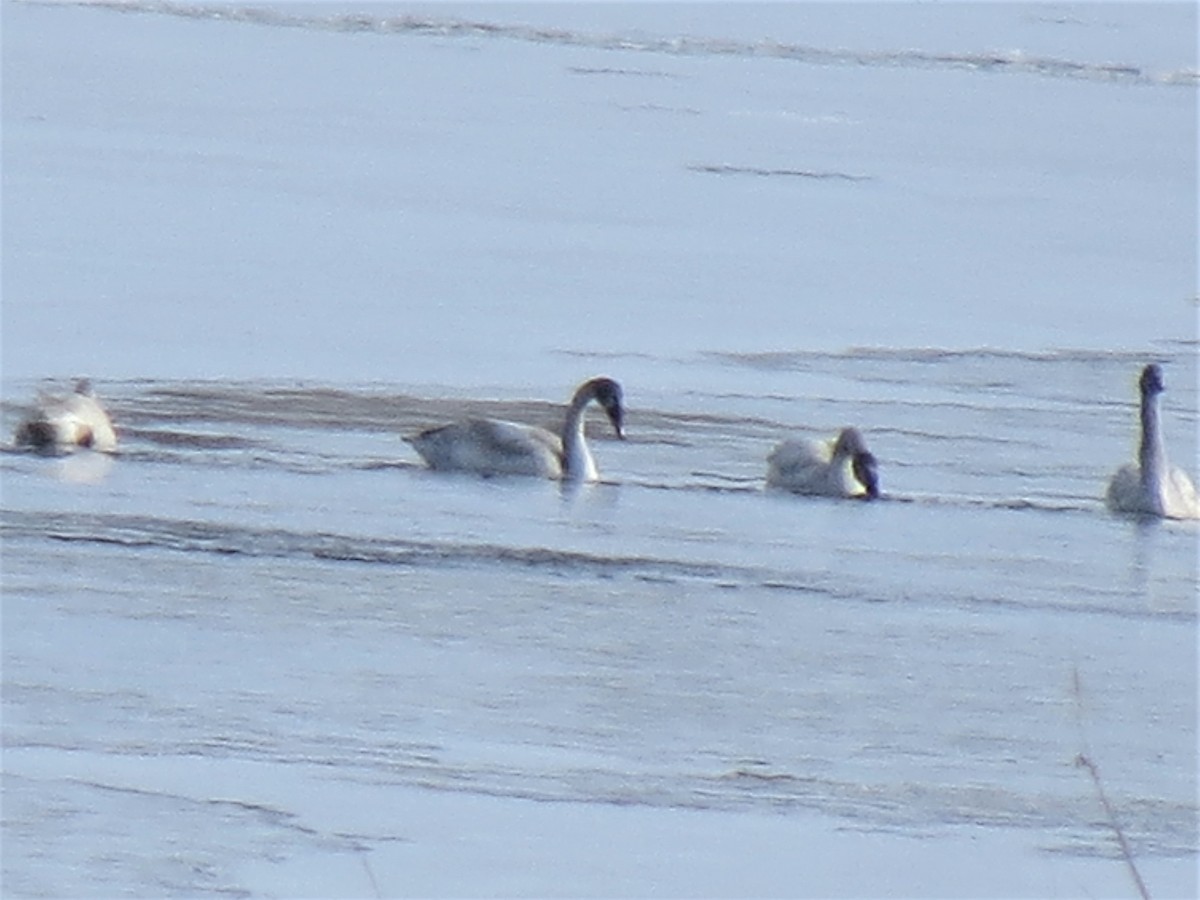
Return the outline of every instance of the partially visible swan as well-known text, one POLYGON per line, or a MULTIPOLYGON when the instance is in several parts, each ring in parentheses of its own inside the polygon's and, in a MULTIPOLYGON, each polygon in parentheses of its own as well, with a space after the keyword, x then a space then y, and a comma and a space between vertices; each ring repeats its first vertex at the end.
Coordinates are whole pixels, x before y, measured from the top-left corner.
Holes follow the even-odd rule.
POLYGON ((598 471, 584 435, 584 411, 593 399, 604 409, 618 437, 623 438, 622 388, 611 378, 598 377, 588 380, 578 387, 571 400, 560 436, 542 428, 491 419, 471 419, 430 429, 407 439, 432 469, 466 471, 484 475, 521 475, 573 481, 597 481, 598 471))
POLYGON ((868 451, 861 433, 854 427, 843 428, 836 439, 824 441, 801 439, 788 440, 777 445, 768 457, 767 486, 803 494, 833 497, 873 499, 880 495, 875 457, 868 451))
POLYGON ((81 379, 76 385, 73 393, 65 396, 53 396, 40 394, 35 409, 18 427, 15 437, 15 444, 49 452, 66 452, 81 447, 107 453, 116 451, 117 437, 110 418, 93 391, 89 380, 81 379))
POLYGON ((1111 478, 1106 497, 1108 505, 1113 511, 1178 519, 1200 519, 1200 499, 1192 482, 1185 472, 1169 463, 1159 421, 1159 395, 1165 390, 1161 368, 1156 364, 1149 364, 1143 369, 1139 383, 1141 401, 1140 412, 1141 429, 1137 463, 1122 465, 1111 478))

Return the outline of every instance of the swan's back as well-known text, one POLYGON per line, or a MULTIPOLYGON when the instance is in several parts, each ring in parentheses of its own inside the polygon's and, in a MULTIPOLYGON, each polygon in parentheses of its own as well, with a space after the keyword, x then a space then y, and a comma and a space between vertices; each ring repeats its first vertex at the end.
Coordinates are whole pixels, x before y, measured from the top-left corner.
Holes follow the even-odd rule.
POLYGON ((520 475, 560 479, 562 474, 561 440, 544 429, 503 421, 484 419, 469 419, 463 421, 429 429, 407 439, 430 468, 437 470, 471 472, 483 475, 520 475))

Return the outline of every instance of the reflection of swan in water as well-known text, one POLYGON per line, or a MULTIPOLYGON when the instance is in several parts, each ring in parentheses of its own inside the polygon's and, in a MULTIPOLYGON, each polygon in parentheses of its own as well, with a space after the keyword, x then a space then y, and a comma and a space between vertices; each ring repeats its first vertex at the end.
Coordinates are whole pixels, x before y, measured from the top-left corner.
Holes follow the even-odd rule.
POLYGON ((15 436, 15 444, 49 452, 66 452, 80 447, 84 447, 107 453, 115 451, 118 442, 110 418, 94 393, 88 380, 83 378, 77 384, 73 393, 65 396, 40 395, 35 409, 19 426, 15 436))
POLYGON ((1200 518, 1200 500, 1190 479, 1184 471, 1171 465, 1168 461, 1159 418, 1159 396, 1164 390, 1161 368, 1153 363, 1143 369, 1139 383, 1141 400, 1140 413, 1141 429, 1137 463, 1122 465, 1109 482, 1106 499, 1110 509, 1119 512, 1179 519, 1200 518))
POLYGON ((843 429, 835 440, 817 441, 802 439, 787 440, 777 445, 768 457, 767 486, 803 494, 833 497, 874 499, 879 496, 878 478, 875 458, 867 449, 861 433, 853 427, 843 429))
POLYGON ((596 481, 598 472, 584 435, 584 410, 593 399, 603 408, 618 436, 623 438, 622 390, 617 382, 608 378, 594 378, 579 386, 572 397, 560 436, 541 428, 491 419, 471 419, 430 429, 407 439, 432 469, 466 471, 482 475, 523 475, 571 481, 596 481))
POLYGON ((115 466, 114 455, 106 453, 70 453, 55 460, 52 470, 53 477, 62 482, 74 484, 99 484, 106 480, 115 466))

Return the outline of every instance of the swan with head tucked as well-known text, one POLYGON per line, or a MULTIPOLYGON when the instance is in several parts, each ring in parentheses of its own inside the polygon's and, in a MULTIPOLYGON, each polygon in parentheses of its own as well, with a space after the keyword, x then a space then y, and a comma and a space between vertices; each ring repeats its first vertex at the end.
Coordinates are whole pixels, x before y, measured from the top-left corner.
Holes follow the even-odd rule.
POLYGON ((823 441, 800 439, 787 440, 777 445, 768 457, 767 486, 802 494, 832 497, 874 499, 880 495, 875 457, 868 451, 862 435, 855 427, 843 429, 835 439, 823 441))
POLYGON ((1200 499, 1192 482, 1183 470, 1173 466, 1168 461, 1159 418, 1159 397, 1165 389, 1161 369, 1157 364, 1149 364, 1143 369, 1139 383, 1140 395, 1140 438, 1137 463, 1122 465, 1109 481, 1106 500, 1112 511, 1177 519, 1200 519, 1200 499))
POLYGON ((431 469, 471 472, 482 475, 522 475, 568 481, 597 481, 598 471, 584 434, 584 412, 593 400, 603 408, 618 437, 623 438, 622 388, 611 378, 599 377, 588 380, 578 387, 570 402, 561 433, 557 435, 542 428, 499 420, 475 418, 426 430, 408 440, 431 469))
POLYGON ((87 379, 81 379, 76 385, 74 392, 65 396, 53 396, 40 394, 35 409, 18 427, 14 442, 19 446, 29 447, 45 452, 65 453, 78 448, 88 448, 109 454, 117 449, 117 438, 110 417, 99 401, 87 379))

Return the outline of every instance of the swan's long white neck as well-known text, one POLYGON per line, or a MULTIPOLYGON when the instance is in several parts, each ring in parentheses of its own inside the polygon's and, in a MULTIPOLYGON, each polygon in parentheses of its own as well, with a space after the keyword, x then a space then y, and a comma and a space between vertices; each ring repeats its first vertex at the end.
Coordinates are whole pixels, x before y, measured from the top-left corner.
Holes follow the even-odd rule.
POLYGON ((1150 498, 1157 508, 1162 502, 1159 494, 1159 488, 1167 468, 1166 453, 1159 421, 1158 393, 1144 391, 1141 400, 1141 439, 1139 447, 1139 463, 1142 493, 1145 497, 1150 498))
POLYGON ((595 481, 598 475, 595 463, 587 444, 584 431, 584 412, 592 397, 590 392, 581 391, 574 396, 567 413, 562 432, 562 448, 564 477, 572 480, 595 481))

